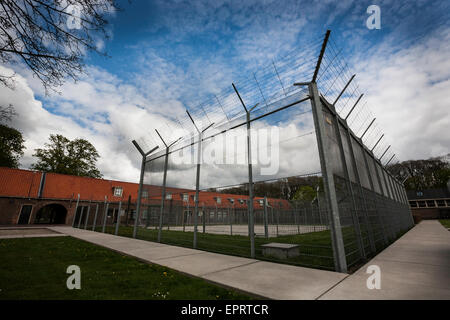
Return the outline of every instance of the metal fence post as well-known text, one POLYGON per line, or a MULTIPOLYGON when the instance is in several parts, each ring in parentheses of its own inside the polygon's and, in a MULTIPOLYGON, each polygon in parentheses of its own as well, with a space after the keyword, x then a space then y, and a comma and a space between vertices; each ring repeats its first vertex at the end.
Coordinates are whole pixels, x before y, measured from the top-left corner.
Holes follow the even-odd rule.
POLYGON ((78 225, 77 228, 80 228, 82 219, 83 218, 84 208, 86 207, 82 206, 81 209, 80 216, 78 221, 78 225))
POLYGON ((231 212, 230 207, 228 207, 228 214, 230 226, 230 235, 234 234, 232 232, 232 216, 231 218, 232 210, 231 212))
POLYGON ((141 199, 143 186, 143 182, 147 156, 160 147, 157 146, 155 147, 146 153, 145 153, 135 140, 131 141, 142 156, 141 165, 140 177, 138 191, 138 195, 136 209, 136 213, 133 230, 133 238, 136 238, 137 234, 137 231, 138 221, 140 217, 141 199))
MULTIPOLYGON (((310 227, 309 226, 307 218, 307 209, 305 208, 303 209, 304 217, 304 224, 305 228, 306 226, 310 227)), ((311 217, 313 214, 313 209, 311 206, 311 217)))
POLYGON ((405 188, 403 184, 401 184, 401 188, 404 195, 405 201, 405 205, 408 211, 410 220, 410 224, 409 227, 413 227, 415 225, 414 218, 412 214, 412 212, 409 206, 408 198, 407 197, 407 193, 405 188))
MULTIPOLYGON (((205 233, 206 225, 206 215, 205 206, 203 202, 202 207, 202 223, 203 233, 205 233)), ((214 215, 216 222, 216 224, 218 219, 217 216, 217 205, 216 203, 215 210, 215 217, 214 215)))
POLYGON ((120 201, 119 204, 117 215, 116 225, 115 230, 115 235, 117 236, 119 231, 120 221, 121 209, 122 201, 120 201))
POLYGON ((194 212, 194 229, 193 248, 196 249, 197 247, 197 241, 198 217, 199 195, 199 185, 200 175, 201 157, 202 133, 204 132, 199 132, 198 150, 197 159, 196 183, 195 205, 194 212))
POLYGON ((113 207, 112 218, 113 222, 112 220, 112 224, 114 224, 114 220, 116 216, 116 209, 117 208, 113 207))
POLYGON ((300 234, 300 228, 299 217, 297 217, 298 213, 298 205, 296 201, 295 203, 295 207, 293 211, 294 223, 296 226, 297 224, 297 234, 300 234))
POLYGON ((234 84, 232 84, 233 88, 239 99, 246 113, 247 142, 247 152, 249 188, 248 215, 249 230, 251 253, 251 257, 254 258, 255 256, 255 244, 254 221, 254 215, 253 202, 254 198, 253 181, 252 164, 251 141, 250 113, 258 104, 254 105, 249 111, 243 101, 237 89, 234 84))
MULTIPOLYGON (((152 220, 153 212, 153 210, 151 210, 152 206, 148 205, 146 207, 143 205, 141 205, 143 209, 143 213, 142 215, 143 217, 145 213, 145 227, 146 229, 149 228, 151 220, 152 220)), ((158 226, 155 222, 155 231, 158 227, 159 229, 159 223, 158 226)))
POLYGON ((163 222, 163 216, 166 193, 166 185, 167 169, 168 165, 169 149, 170 148, 166 147, 163 178, 162 193, 162 194, 160 210, 159 223, 158 236, 156 241, 161 242, 161 237, 163 222))
POLYGON ((96 207, 93 223, 92 230, 93 231, 95 231, 96 224, 98 213, 99 205, 97 202, 96 207))
POLYGON ((275 211, 276 213, 276 237, 280 236, 279 235, 279 218, 280 210, 279 208, 275 211))
POLYGON ((266 239, 270 238, 269 237, 268 226, 268 217, 267 198, 265 195, 264 200, 264 234, 266 239))
POLYGON ((251 253, 251 257, 254 258, 255 256, 255 243, 254 222, 254 216, 253 201, 254 197, 253 190, 253 181, 252 166, 251 143, 250 120, 250 112, 247 112, 247 145, 248 161, 249 183, 249 215, 250 233, 251 253))
MULTIPOLYGON (((183 215, 183 232, 185 232, 185 227, 186 223, 185 219, 188 218, 189 218, 190 212, 189 197, 189 196, 188 194, 187 209, 186 218, 184 214, 183 215)), ((188 222, 189 224, 189 221, 188 222)))
MULTIPOLYGON (((317 186, 317 207, 319 219, 319 222, 321 226, 324 224, 323 222, 321 206, 320 205, 320 201, 319 186, 317 186)), ((311 205, 311 212, 313 212, 313 208, 311 205)))
POLYGON ((103 222, 102 229, 102 233, 105 233, 106 225, 107 218, 109 205, 109 202, 107 202, 106 205, 104 212, 103 222))
POLYGON ((334 261, 336 271, 345 273, 347 270, 347 265, 343 237, 341 227, 337 198, 332 169, 330 164, 331 158, 329 154, 328 141, 326 136, 325 121, 316 82, 312 82, 308 84, 311 101, 312 110, 318 145, 320 161, 325 192, 325 195, 327 199, 326 204, 329 209, 331 231, 334 261))
POLYGON ((77 199, 75 210, 75 211, 72 223, 72 227, 74 227, 75 226, 75 222, 77 214, 78 207, 79 203, 80 195, 79 193, 77 199))
POLYGON ((182 218, 181 216, 182 220, 182 229, 184 233, 185 230, 185 213, 184 206, 182 203, 182 218))
POLYGON ((136 209, 136 213, 134 219, 133 234, 133 238, 136 238, 137 234, 137 231, 138 221, 140 217, 141 213, 141 197, 142 193, 144 176, 146 161, 146 156, 142 153, 141 167, 139 185, 138 189, 138 193, 136 209))
POLYGON ((87 226, 90 214, 91 205, 91 201, 90 200, 88 207, 86 216, 85 221, 84 229, 86 230, 87 228, 87 226))
POLYGON ((197 242, 198 220, 198 215, 199 195, 200 170, 200 166, 202 159, 202 147, 203 133, 213 125, 215 123, 212 123, 204 129, 200 130, 195 123, 194 119, 193 119, 188 110, 186 110, 187 113, 190 119, 197 131, 199 136, 198 147, 197 161, 196 184, 195 208, 194 211, 194 227, 193 248, 196 249, 197 247, 197 242))

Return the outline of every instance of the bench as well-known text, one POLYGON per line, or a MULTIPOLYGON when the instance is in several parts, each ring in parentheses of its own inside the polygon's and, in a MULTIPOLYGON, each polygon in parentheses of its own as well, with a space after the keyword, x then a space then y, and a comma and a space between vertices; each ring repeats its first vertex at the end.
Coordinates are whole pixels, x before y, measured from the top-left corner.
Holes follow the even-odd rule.
POLYGON ((269 256, 281 259, 285 259, 299 256, 300 254, 299 249, 299 245, 294 244, 282 243, 270 243, 262 245, 261 244, 262 250, 262 252, 264 256, 269 256))

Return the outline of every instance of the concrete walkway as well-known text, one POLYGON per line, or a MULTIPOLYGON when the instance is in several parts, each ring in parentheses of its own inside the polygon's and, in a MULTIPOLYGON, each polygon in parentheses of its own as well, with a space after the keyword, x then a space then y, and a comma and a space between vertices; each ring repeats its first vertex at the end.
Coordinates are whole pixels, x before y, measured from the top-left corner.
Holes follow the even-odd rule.
POLYGON ((123 237, 67 227, 49 227, 49 229, 81 239, 148 262, 168 267, 187 274, 262 297, 274 299, 444 299, 450 299, 450 233, 437 221, 423 221, 382 252, 354 274, 350 275, 320 270, 273 263, 213 253, 123 237), (366 285, 367 278, 371 275, 365 273, 368 265, 378 265, 381 270, 381 289, 369 290, 366 285))
POLYGON ((450 232, 435 220, 424 220, 398 240, 353 274, 324 294, 320 299, 439 299, 450 300, 450 232), (365 272, 370 264, 380 266, 381 274, 381 289, 375 289, 369 290, 366 285, 367 278, 371 276, 365 272))
POLYGON ((10 227, 0 227, 0 239, 26 238, 43 237, 68 236, 66 234, 58 233, 47 228, 43 227, 25 227, 27 228, 19 227, 14 227, 8 226, 10 227))
POLYGON ((273 263, 197 250, 118 236, 68 227, 49 227, 49 229, 111 249, 120 253, 135 257, 143 261, 165 266, 183 273, 201 278, 224 286, 233 288, 265 298, 276 299, 316 299, 348 275, 333 272, 273 263))

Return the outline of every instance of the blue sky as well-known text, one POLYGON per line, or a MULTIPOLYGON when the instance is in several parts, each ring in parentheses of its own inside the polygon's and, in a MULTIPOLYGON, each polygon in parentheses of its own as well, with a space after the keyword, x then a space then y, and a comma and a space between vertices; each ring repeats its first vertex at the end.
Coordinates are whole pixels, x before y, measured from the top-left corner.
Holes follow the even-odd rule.
POLYGON ((132 139, 146 138, 148 131, 166 121, 170 122, 173 115, 183 115, 185 108, 230 88, 232 82, 236 82, 290 52, 302 52, 311 43, 319 43, 327 29, 332 29, 332 39, 349 65, 349 69, 356 74, 360 90, 366 94, 373 115, 377 117, 377 130, 386 133, 386 143, 391 142, 399 160, 437 156, 449 152, 449 138, 439 132, 450 126, 448 98, 437 96, 449 91, 449 65, 450 1, 190 1, 119 1, 122 10, 111 15, 109 30, 112 39, 101 43, 110 59, 91 53, 86 56, 86 73, 77 84, 69 82, 57 89, 62 93, 45 95, 41 85, 22 66, 2 66, 16 71, 21 77, 15 93, 1 87, 1 103, 13 103, 20 114, 14 124, 23 132, 27 142, 27 149, 21 163, 25 169, 34 161, 31 156, 33 149, 42 146, 50 133, 60 133, 72 138, 79 136, 87 138, 96 146, 101 155, 99 166, 105 177, 132 181, 138 178, 139 159, 130 143, 132 139), (370 30, 366 27, 367 7, 373 4, 379 5, 381 12, 381 30, 370 30))

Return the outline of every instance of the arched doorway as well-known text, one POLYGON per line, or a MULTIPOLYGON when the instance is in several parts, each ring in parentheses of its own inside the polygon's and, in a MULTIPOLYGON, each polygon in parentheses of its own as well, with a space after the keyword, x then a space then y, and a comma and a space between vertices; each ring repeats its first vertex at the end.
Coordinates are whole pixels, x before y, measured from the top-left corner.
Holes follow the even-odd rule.
POLYGON ((36 224, 64 224, 66 219, 67 209, 63 205, 57 204, 48 204, 37 211, 34 222, 36 224))

